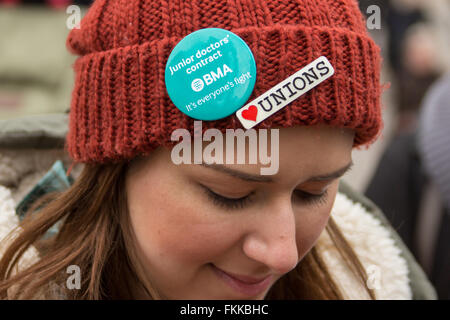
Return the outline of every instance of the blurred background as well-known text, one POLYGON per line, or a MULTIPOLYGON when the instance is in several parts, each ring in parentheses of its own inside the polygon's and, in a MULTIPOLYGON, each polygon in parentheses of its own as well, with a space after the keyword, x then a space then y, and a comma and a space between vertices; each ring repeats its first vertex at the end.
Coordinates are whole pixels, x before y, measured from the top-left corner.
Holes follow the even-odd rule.
MULTIPOLYGON (((428 275, 436 288, 440 299, 450 299, 450 0, 359 0, 361 10, 368 19, 368 29, 373 38, 382 49, 383 59, 382 82, 390 86, 383 94, 383 106, 384 128, 380 138, 368 149, 355 150, 353 155, 354 167, 344 179, 355 189, 365 194, 380 207, 428 275)), ((82 17, 92 1, 49 0, 41 1, 0 0, 0 124, 23 117, 68 112, 73 82, 72 64, 76 58, 66 51, 65 42, 69 29, 66 25, 69 14, 65 10, 71 5, 79 5, 82 17)))

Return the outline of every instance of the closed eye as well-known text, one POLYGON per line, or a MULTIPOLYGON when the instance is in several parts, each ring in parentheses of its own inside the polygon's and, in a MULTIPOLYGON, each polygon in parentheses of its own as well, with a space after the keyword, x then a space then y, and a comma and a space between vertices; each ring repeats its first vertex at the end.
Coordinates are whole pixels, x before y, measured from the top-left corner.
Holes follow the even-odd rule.
POLYGON ((300 190, 294 190, 293 195, 293 201, 299 201, 303 204, 321 204, 326 203, 328 193, 328 189, 323 192, 318 194, 311 193, 300 190))
POLYGON ((238 198, 230 198, 219 194, 213 191, 205 186, 201 185, 209 199, 213 201, 214 204, 218 206, 223 207, 226 209, 241 209, 251 201, 251 196, 253 192, 245 196, 238 198))

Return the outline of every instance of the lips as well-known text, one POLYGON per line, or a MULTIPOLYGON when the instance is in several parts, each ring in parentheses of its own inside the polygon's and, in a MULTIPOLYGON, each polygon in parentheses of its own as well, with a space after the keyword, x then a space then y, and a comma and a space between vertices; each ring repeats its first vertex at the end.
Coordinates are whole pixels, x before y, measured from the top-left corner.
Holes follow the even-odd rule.
POLYGON ((259 278, 248 276, 238 275, 231 273, 225 271, 219 268, 212 264, 212 267, 217 276, 222 280, 230 287, 241 294, 243 294, 246 296, 254 296, 259 294, 263 292, 271 284, 273 276, 269 275, 263 278, 259 278))
POLYGON ((248 276, 237 275, 232 273, 221 270, 222 271, 231 277, 232 277, 238 280, 247 284, 254 284, 259 283, 266 279, 268 276, 260 278, 256 278, 248 276))

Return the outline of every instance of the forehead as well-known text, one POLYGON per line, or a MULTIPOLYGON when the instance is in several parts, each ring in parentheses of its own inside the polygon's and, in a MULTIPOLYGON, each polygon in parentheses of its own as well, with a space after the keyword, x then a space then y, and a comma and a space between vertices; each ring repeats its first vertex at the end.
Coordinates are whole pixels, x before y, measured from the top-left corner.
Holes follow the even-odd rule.
MULTIPOLYGON (((351 130, 326 126, 299 126, 297 127, 256 130, 247 136, 238 138, 225 136, 219 136, 220 144, 215 146, 224 154, 217 157, 215 153, 203 152, 203 162, 210 158, 210 163, 222 159, 221 163, 232 169, 241 170, 253 174, 261 173, 261 167, 267 167, 276 164, 280 173, 275 175, 280 178, 284 175, 289 176, 300 171, 307 173, 311 171, 318 174, 331 172, 343 167, 351 162, 351 153, 354 134, 351 130)), ((213 143, 209 141, 203 141, 203 151, 211 151, 213 143)), ((195 149, 191 148, 191 159, 195 158, 195 149)), ((211 140, 216 142, 216 137, 211 140)))
POLYGON ((351 161, 351 154, 353 145, 354 133, 352 130, 322 126, 317 127, 301 127, 285 128, 285 130, 280 130, 280 170, 283 168, 289 168, 308 169, 318 174, 329 172, 344 166, 351 161))
MULTIPOLYGON (((354 134, 351 130, 326 126, 301 126, 286 128, 273 128, 279 130, 277 134, 269 129, 263 134, 256 129, 255 140, 244 139, 245 143, 241 146, 236 140, 232 143, 223 135, 222 151, 223 155, 222 162, 227 167, 253 174, 260 174, 262 167, 267 167, 277 162, 279 169, 273 178, 284 180, 300 179, 305 178, 309 175, 317 175, 326 174, 346 166, 351 160, 351 155, 354 134), (245 154, 245 163, 241 164, 237 162, 239 153, 245 154), (256 163, 250 163, 251 153, 255 153, 256 163)), ((167 169, 172 170, 209 170, 194 163, 195 155, 195 143, 193 140, 190 148, 192 164, 185 164, 175 165, 171 159, 171 150, 159 148, 149 155, 135 162, 141 163, 140 167, 146 171, 154 169, 161 170, 167 169)), ((211 151, 212 141, 203 141, 201 151, 204 157, 206 149, 211 151)))
POLYGON ((329 145, 337 143, 340 147, 345 146, 350 142, 353 143, 354 131, 349 129, 333 127, 324 125, 318 125, 316 126, 298 126, 286 128, 279 128, 280 136, 280 145, 306 147, 314 149, 314 146, 319 147, 326 147, 329 145))
MULTIPOLYGON (((267 147, 267 151, 270 155, 271 147, 278 147, 279 151, 285 155, 293 153, 298 153, 293 158, 294 162, 298 160, 299 156, 304 157, 318 153, 339 152, 344 152, 352 149, 353 143, 354 132, 349 129, 329 127, 331 126, 298 126, 286 128, 258 129, 254 130, 255 134, 249 135, 245 140, 245 145, 239 144, 237 139, 227 139, 224 133, 223 144, 223 153, 231 152, 235 155, 244 150, 247 155, 253 152, 252 147, 257 148, 258 152, 263 152, 260 148, 267 147)), ((205 148, 211 143, 208 141, 203 141, 203 148, 205 148)), ((288 161, 290 157, 282 157, 288 161)))

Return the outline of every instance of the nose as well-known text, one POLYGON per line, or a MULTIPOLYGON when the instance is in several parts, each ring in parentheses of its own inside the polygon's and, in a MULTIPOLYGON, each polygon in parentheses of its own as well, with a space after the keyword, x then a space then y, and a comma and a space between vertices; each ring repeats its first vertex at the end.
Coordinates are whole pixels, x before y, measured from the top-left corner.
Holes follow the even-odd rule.
POLYGON ((258 213, 258 217, 253 226, 252 231, 248 233, 243 242, 243 250, 246 255, 253 260, 264 264, 274 272, 280 274, 284 274, 292 270, 297 265, 299 256, 296 238, 296 222, 295 215, 289 198, 284 200, 279 200, 276 205, 266 207, 263 212, 258 213))

